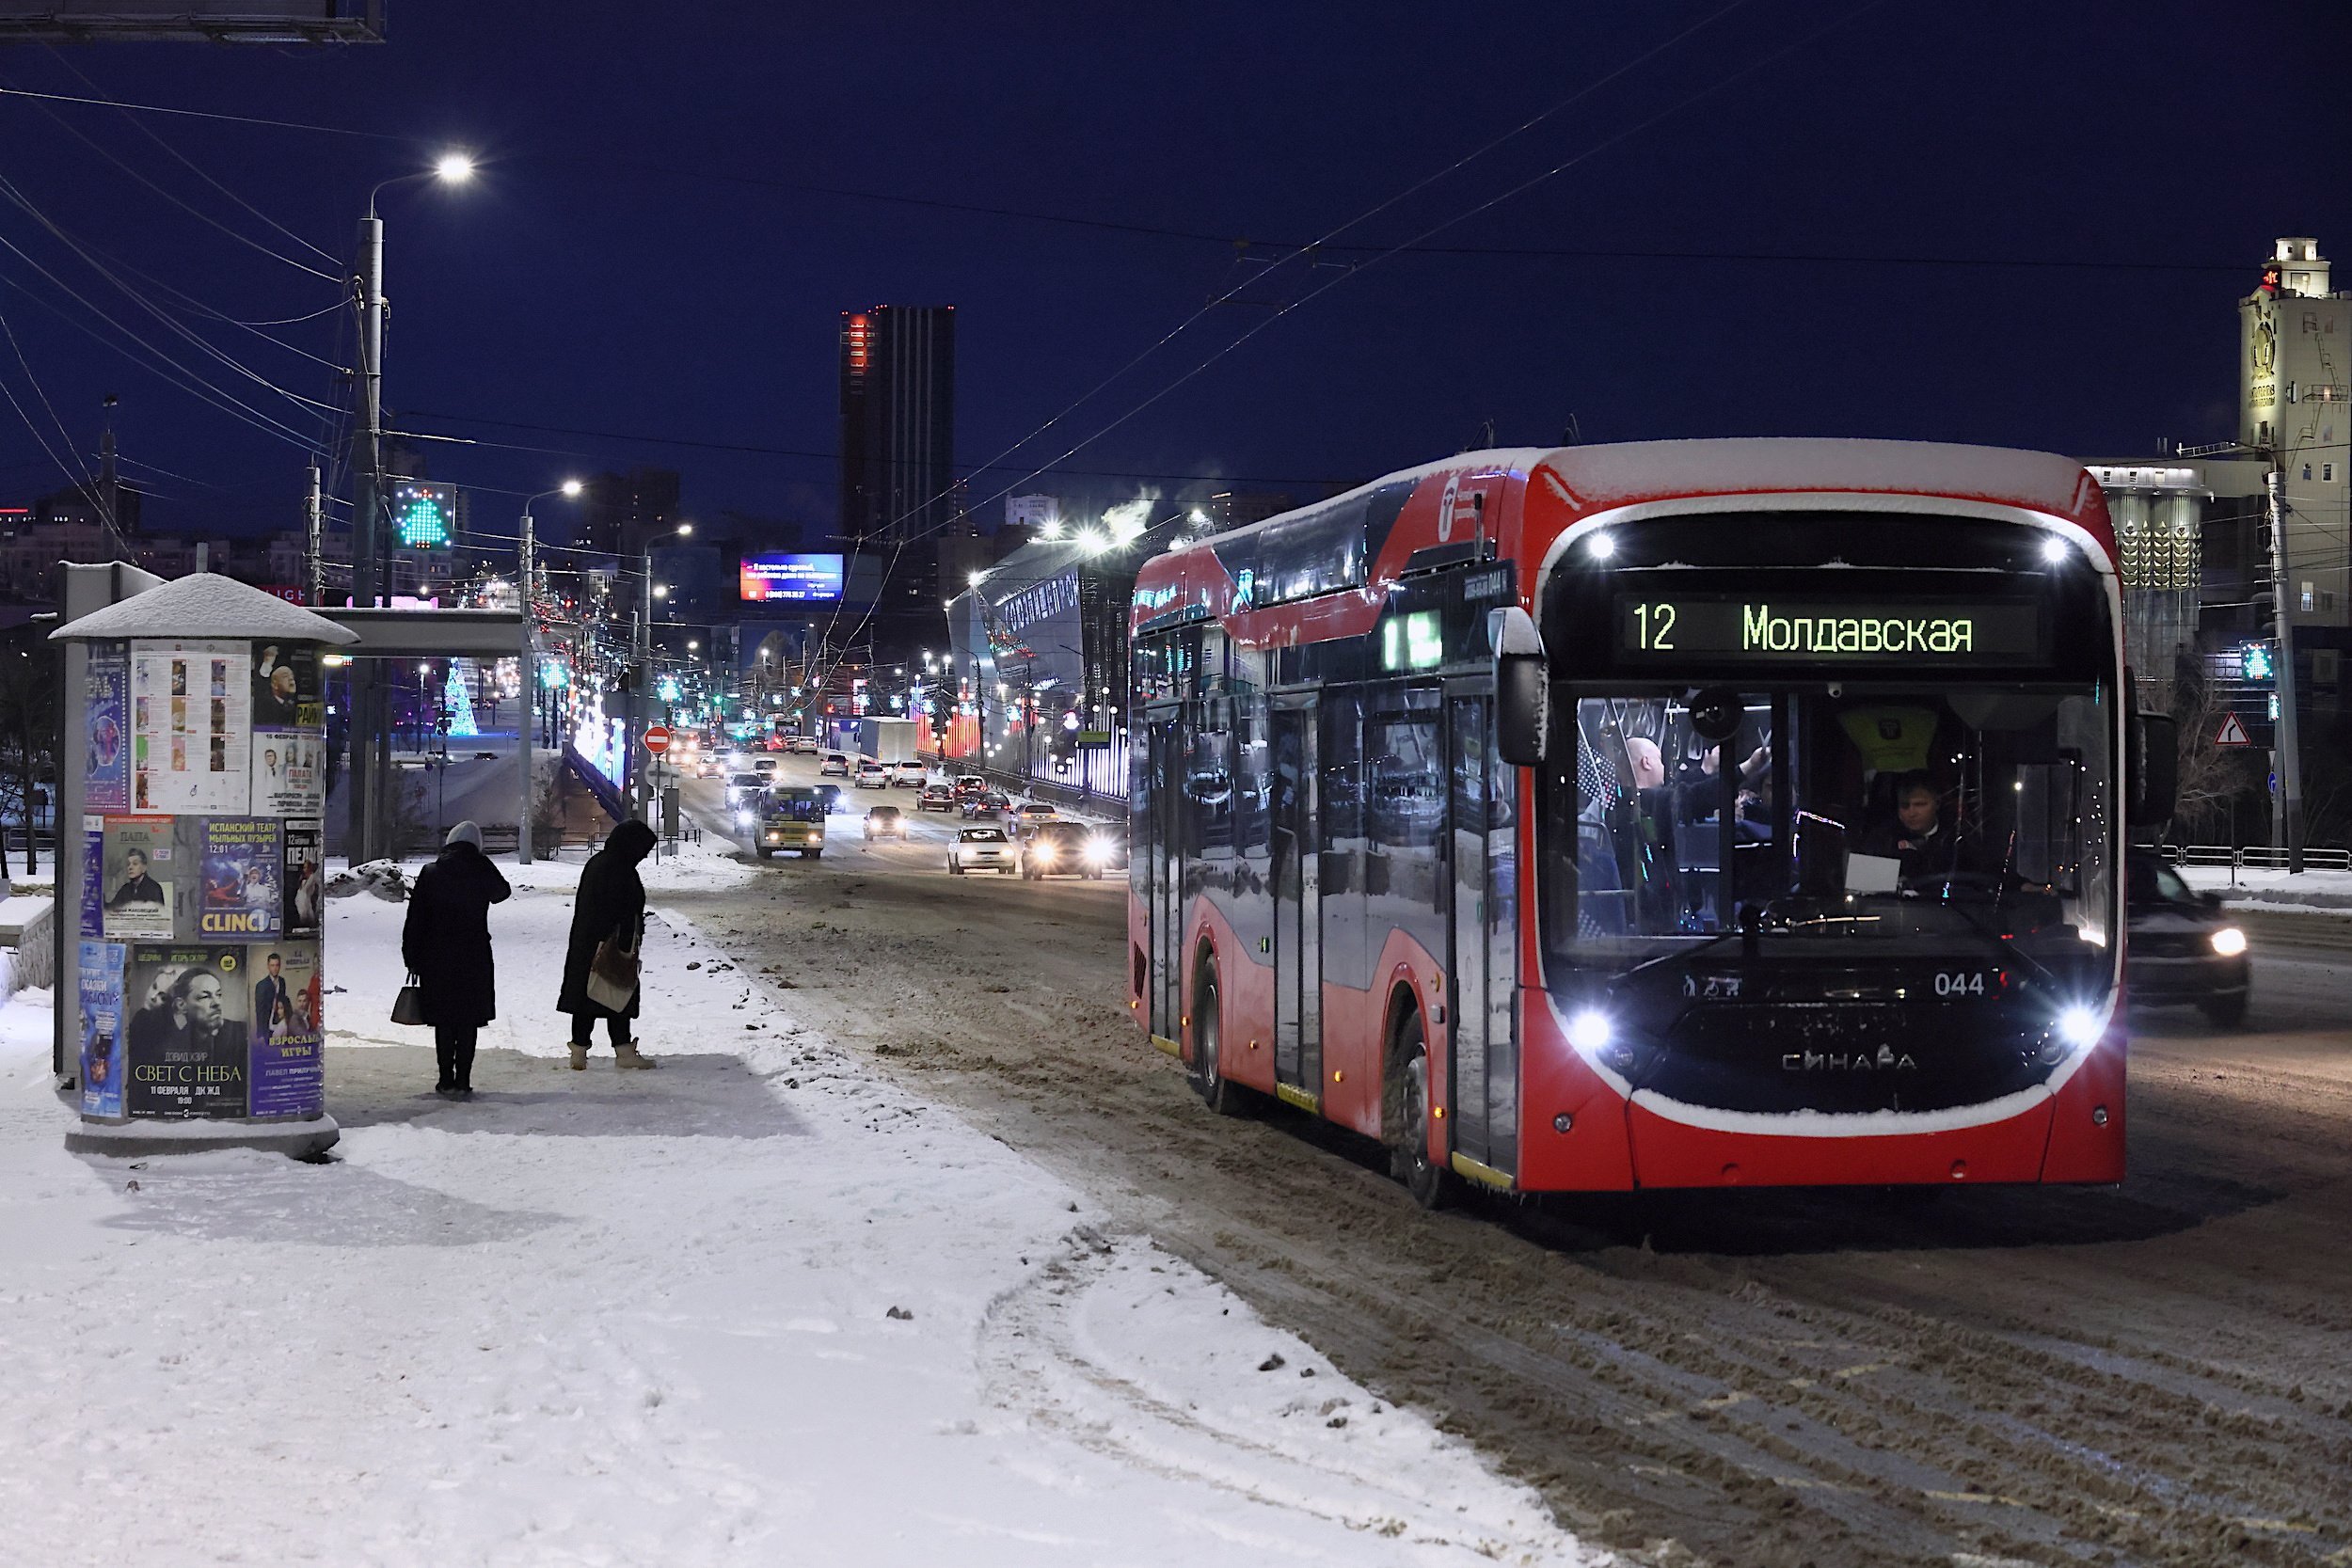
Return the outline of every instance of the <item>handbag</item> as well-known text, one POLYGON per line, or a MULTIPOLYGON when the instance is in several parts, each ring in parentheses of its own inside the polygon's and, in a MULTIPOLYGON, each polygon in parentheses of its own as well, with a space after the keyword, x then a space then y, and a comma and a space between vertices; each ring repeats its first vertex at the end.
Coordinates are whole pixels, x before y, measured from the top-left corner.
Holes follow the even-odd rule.
POLYGON ((639 956, 636 947, 625 938, 626 932, 604 939, 594 956, 585 988, 586 999, 608 1011, 618 1013, 627 1009, 639 986, 639 956))
POLYGON ((421 1026, 426 1023, 422 1002, 421 990, 412 971, 396 995, 389 1021, 398 1025, 421 1026))

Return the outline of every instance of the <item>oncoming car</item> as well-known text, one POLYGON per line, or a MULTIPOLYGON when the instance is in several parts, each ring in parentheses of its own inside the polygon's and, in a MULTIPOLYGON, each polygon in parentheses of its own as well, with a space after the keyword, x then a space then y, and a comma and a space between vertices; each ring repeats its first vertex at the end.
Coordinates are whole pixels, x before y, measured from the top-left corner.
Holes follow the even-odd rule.
POLYGON ((869 809, 865 817, 865 835, 868 843, 878 838, 895 838, 904 842, 907 837, 906 820, 897 806, 884 805, 869 809))
POLYGON ((1025 879, 1041 879, 1052 876, 1075 876, 1091 879, 1102 879, 1110 849, 1109 840, 1080 822, 1056 820, 1038 823, 1025 836, 1021 844, 1019 864, 1025 879))
POLYGON ((963 875, 971 872, 993 869, 1003 875, 1012 875, 1016 868, 1012 846, 1003 829, 993 826, 968 826, 960 830, 948 849, 947 869, 950 875, 963 875))
POLYGON ((2192 889, 2179 872, 2153 853, 2136 849, 2126 858, 2127 907, 2126 987, 2133 1004, 2193 1004, 2219 1027, 2236 1027, 2246 1017, 2250 992, 2250 964, 2244 931, 2231 920, 2216 895, 2192 889))
POLYGON ((761 774, 748 769, 731 774, 727 778, 725 804, 731 809, 739 808, 755 801, 766 787, 768 782, 761 774))

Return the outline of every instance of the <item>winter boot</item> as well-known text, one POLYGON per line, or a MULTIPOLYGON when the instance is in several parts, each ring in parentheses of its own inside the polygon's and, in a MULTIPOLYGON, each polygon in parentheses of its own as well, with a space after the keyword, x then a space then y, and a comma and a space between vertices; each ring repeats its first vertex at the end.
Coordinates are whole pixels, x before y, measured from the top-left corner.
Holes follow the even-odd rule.
POLYGON ((649 1069, 659 1067, 659 1062, 643 1055, 634 1042, 615 1045, 616 1068, 624 1069, 649 1069))
POLYGON ((569 1046, 569 1066, 572 1070, 586 1070, 588 1048, 585 1044, 574 1043, 569 1046))

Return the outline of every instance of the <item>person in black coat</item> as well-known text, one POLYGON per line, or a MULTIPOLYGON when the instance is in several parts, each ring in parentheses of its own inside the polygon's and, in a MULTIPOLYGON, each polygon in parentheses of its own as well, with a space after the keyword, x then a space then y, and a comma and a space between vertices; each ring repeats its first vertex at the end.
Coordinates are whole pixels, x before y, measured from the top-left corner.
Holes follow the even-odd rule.
POLYGON ((587 996, 590 969, 598 947, 608 938, 618 937, 634 951, 642 942, 646 897, 637 867, 654 849, 657 836, 648 825, 632 819, 619 825, 582 871, 575 902, 558 1009, 571 1015, 570 1066, 584 1070, 594 1021, 604 1018, 619 1068, 651 1068, 657 1064, 643 1056, 632 1040, 629 1021, 639 1015, 642 987, 620 1010, 607 1008, 587 996))
POLYGON ((410 895, 402 942, 403 960, 418 977, 425 1021, 434 1027, 439 1079, 435 1091, 448 1098, 471 1098, 470 1073, 480 1026, 495 1018, 495 973, 487 918, 488 907, 510 897, 511 888, 495 864, 483 853, 481 829, 469 820, 452 828, 438 859, 420 872, 410 895))

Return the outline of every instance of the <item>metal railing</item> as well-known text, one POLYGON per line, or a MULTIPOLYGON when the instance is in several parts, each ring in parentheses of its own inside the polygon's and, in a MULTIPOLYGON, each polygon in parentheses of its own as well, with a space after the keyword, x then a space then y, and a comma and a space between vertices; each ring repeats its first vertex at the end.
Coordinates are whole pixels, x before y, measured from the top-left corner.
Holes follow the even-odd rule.
MULTIPOLYGON (((2265 846, 2233 847, 2230 846, 2165 846, 2162 852, 2172 863, 2198 866, 2237 866, 2241 868, 2284 869, 2289 862, 2286 849, 2265 846)), ((2305 869, 2343 871, 2352 870, 2352 848, 2307 847, 2304 852, 2305 869)))

